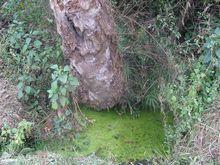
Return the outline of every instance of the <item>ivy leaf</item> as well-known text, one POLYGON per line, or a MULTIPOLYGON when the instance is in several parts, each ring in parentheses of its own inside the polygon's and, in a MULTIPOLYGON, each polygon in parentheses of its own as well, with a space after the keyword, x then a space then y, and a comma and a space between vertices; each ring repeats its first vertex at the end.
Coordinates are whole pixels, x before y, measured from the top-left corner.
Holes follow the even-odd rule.
POLYGON ((42 43, 41 41, 37 40, 35 41, 34 42, 34 47, 38 49, 41 47, 42 43))
POLYGON ((53 103, 52 101, 52 109, 56 110, 57 108, 58 110, 58 104, 55 100, 53 103))
POLYGON ((17 86, 17 87, 20 91, 23 87, 23 82, 19 82, 17 86))
POLYGON ((56 74, 52 74, 52 78, 54 81, 57 77, 57 75, 56 74))
POLYGON ((220 37, 220 28, 216 28, 215 30, 215 34, 219 35, 220 37))
POLYGON ((65 115, 68 116, 72 114, 72 111, 68 109, 68 110, 65 111, 65 115))
POLYGON ((175 96, 172 96, 171 100, 174 102, 176 102, 176 100, 177 100, 175 96))
POLYGON ((23 94, 22 90, 19 90, 18 93, 18 97, 20 100, 23 96, 23 94))
POLYGON ((58 99, 59 98, 58 94, 54 94, 51 99, 52 102, 56 102, 58 99))
POLYGON ((54 93, 58 88, 58 84, 57 81, 53 81, 51 85, 51 89, 54 93))
POLYGON ((24 45, 22 49, 22 52, 26 52, 26 51, 28 48, 30 44, 31 40, 31 38, 27 38, 24 45))
POLYGON ((17 128, 13 128, 11 131, 12 133, 13 134, 17 133, 17 128))
POLYGON ((72 76, 69 78, 70 84, 70 85, 74 86, 78 86, 79 84, 79 82, 77 78, 72 76))
POLYGON ((204 44, 204 48, 206 48, 210 49, 212 46, 212 41, 209 37, 207 40, 206 38, 206 43, 204 44))
POLYGON ((65 96, 67 92, 67 89, 65 87, 61 87, 60 91, 62 95, 64 95, 65 96))
POLYGON ((40 33, 40 31, 33 31, 33 33, 31 34, 35 35, 39 35, 40 33))
POLYGON ((219 47, 216 51, 216 54, 219 59, 220 59, 220 49, 219 47))
POLYGON ((25 88, 25 92, 28 94, 32 93, 31 92, 31 88, 32 87, 28 86, 25 88))
POLYGON ((58 69, 58 65, 56 64, 53 65, 49 68, 56 70, 58 69))
POLYGON ((67 82, 68 76, 66 75, 61 75, 59 78, 60 81, 65 84, 67 82))
POLYGON ((10 37, 9 40, 9 41, 12 45, 16 43, 16 41, 14 37, 10 37))
POLYGON ((216 67, 219 68, 220 68, 220 59, 219 57, 216 63, 216 67))
POLYGON ((47 97, 51 98, 53 95, 53 91, 51 90, 46 91, 48 92, 49 96, 47 97))
POLYGON ((66 65, 64 68, 65 73, 66 72, 69 72, 70 71, 70 67, 66 65))
POLYGON ((60 100, 60 102, 63 108, 67 105, 68 101, 69 100, 65 97, 61 97, 60 100))
POLYGON ((211 50, 206 50, 205 53, 204 63, 207 64, 211 62, 211 50))

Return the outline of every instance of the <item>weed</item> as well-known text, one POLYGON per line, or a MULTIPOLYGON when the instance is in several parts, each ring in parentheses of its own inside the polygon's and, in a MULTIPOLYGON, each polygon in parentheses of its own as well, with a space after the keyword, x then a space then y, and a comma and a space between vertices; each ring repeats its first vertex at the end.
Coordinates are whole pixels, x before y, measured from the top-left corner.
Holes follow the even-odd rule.
POLYGON ((24 22, 15 21, 10 25, 7 33, 4 37, 5 44, 3 53, 0 55, 6 68, 8 68, 8 74, 16 81, 18 81, 18 98, 30 105, 34 104, 38 106, 47 106, 45 103, 44 105, 42 99, 43 98, 39 96, 47 96, 46 90, 47 90, 49 86, 51 70, 50 67, 51 63, 55 62, 62 61, 61 51, 58 44, 54 46, 47 44, 49 37, 47 32, 33 29, 27 32, 26 32, 24 22))
MULTIPOLYGON (((210 44, 210 37, 209 37, 204 47, 204 52, 197 62, 195 60, 189 68, 189 64, 183 67, 185 71, 178 76, 176 82, 173 84, 168 84, 164 92, 164 96, 169 104, 171 110, 174 114, 175 124, 172 129, 171 127, 167 128, 167 141, 170 146, 174 146, 174 153, 182 145, 183 141, 185 142, 189 140, 190 134, 194 128, 194 124, 202 121, 203 114, 207 109, 208 106, 215 100, 219 93, 219 76, 218 65, 216 65, 216 59, 218 60, 217 56, 218 50, 219 45, 214 42, 215 40, 211 42, 216 44, 210 44), (209 56, 211 52, 213 53, 211 57, 209 56), (209 59, 207 62, 207 58, 209 59)), ((178 156, 181 160, 181 154, 185 154, 178 151, 178 156)), ((210 36, 216 36, 216 30, 215 34, 210 36)))
MULTIPOLYGON (((220 28, 216 28, 214 32, 214 34, 213 34, 206 39, 206 42, 204 46, 205 50, 204 49, 205 56, 204 61, 206 64, 210 64, 215 67, 216 67, 219 72, 220 70, 219 71, 220 67, 220 28)), ((218 76, 220 76, 219 74, 218 76)))
POLYGON ((72 76, 70 71, 71 71, 70 67, 66 65, 64 68, 60 67, 57 65, 53 65, 50 67, 54 70, 52 74, 52 78, 51 89, 48 90, 50 101, 51 99, 52 109, 56 110, 59 109, 68 108, 70 102, 69 98, 71 98, 70 93, 74 94, 74 91, 79 84, 78 80, 74 77, 72 76))
POLYGON ((44 0, 36 1, 37 0, 17 1, 11 0, 3 4, 0 12, 4 20, 9 23, 3 30, 4 32, 1 39, 1 45, 2 49, 1 50, 0 59, 2 59, 4 75, 12 80, 18 86, 18 97, 25 106, 26 112, 25 117, 29 118, 37 123, 43 120, 47 117, 50 109, 50 103, 47 92, 50 88, 52 70, 51 65, 55 63, 61 66, 64 62, 62 54, 60 40, 55 34, 55 29, 50 27, 53 21, 50 14, 48 14, 48 1, 42 1, 44 0))
POLYGON ((31 135, 31 132, 33 127, 33 123, 28 122, 25 120, 24 120, 19 123, 18 124, 17 128, 11 128, 5 123, 2 129, 1 130, 1 137, 0 135, 1 140, 0 143, 2 148, 1 147, 1 151, 2 149, 9 152, 12 153, 17 153, 24 147, 26 139, 31 135))

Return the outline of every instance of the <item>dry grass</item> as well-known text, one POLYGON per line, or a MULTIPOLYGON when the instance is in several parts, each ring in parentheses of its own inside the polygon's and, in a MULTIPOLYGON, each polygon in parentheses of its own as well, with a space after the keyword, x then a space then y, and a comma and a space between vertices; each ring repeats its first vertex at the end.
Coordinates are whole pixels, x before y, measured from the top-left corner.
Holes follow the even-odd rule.
POLYGON ((218 98, 214 104, 210 107, 204 115, 202 121, 196 124, 195 124, 194 128, 191 133, 190 137, 188 136, 183 139, 182 140, 180 145, 176 146, 175 151, 175 158, 173 158, 177 160, 172 160, 172 162, 183 162, 191 164, 197 164, 201 165, 212 164, 218 164, 220 161, 220 97, 218 97, 218 98))
POLYGON ((220 162, 220 96, 210 109, 212 111, 207 112, 204 116, 203 121, 195 126, 195 135, 193 141, 192 153, 193 153, 202 159, 199 161, 202 163, 207 163, 213 160, 219 162, 220 162))

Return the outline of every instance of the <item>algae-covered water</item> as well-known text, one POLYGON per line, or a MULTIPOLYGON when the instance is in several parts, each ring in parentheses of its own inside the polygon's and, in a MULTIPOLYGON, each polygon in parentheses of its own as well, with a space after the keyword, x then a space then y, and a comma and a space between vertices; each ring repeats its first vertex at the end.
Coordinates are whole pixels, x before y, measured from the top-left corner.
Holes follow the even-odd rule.
POLYGON ((139 160, 149 158, 153 156, 153 151, 160 152, 164 152, 164 131, 162 119, 160 112, 148 111, 141 111, 139 117, 135 117, 129 114, 120 115, 114 110, 98 112, 93 110, 83 109, 83 113, 86 115, 89 120, 93 121, 93 124, 89 125, 82 133, 76 135, 76 139, 72 139, 47 142, 46 149, 60 154, 66 156, 77 156, 75 157, 90 155, 88 154, 94 153, 98 156, 105 159, 113 159, 114 161, 121 162, 131 160, 139 160))

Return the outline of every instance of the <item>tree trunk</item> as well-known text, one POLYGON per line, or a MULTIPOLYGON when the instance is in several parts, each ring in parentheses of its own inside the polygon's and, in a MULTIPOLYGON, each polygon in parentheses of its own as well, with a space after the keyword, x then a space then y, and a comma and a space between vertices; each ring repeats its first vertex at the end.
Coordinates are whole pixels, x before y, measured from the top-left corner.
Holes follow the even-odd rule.
POLYGON ((50 0, 50 3, 55 16, 58 32, 62 38, 63 51, 66 58, 69 59, 70 63, 73 68, 73 73, 80 81, 80 86, 77 92, 79 97, 79 101, 93 107, 103 109, 111 107, 118 103, 123 93, 124 83, 122 61, 117 52, 117 45, 118 41, 115 24, 112 15, 110 5, 108 0, 50 0))

